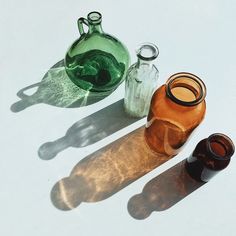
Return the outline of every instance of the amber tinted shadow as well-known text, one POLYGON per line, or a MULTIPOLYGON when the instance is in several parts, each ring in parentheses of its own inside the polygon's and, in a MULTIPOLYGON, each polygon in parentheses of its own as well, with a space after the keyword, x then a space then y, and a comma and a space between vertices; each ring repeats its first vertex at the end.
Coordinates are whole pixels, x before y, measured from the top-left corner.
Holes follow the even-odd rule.
POLYGON ((82 160, 74 167, 69 177, 64 178, 57 182, 52 189, 51 194, 51 200, 55 207, 62 210, 69 210, 75 208, 82 202, 95 202, 103 200, 111 196, 134 181, 171 158, 171 156, 158 155, 151 151, 147 146, 144 139, 144 126, 138 129, 112 143, 82 160))

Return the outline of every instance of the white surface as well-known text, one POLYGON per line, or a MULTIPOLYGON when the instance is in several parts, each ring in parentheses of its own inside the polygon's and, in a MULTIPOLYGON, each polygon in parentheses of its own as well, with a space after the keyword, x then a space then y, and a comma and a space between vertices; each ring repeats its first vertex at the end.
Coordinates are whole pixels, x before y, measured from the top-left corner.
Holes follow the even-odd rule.
MULTIPOLYGON (((235 29, 236 15, 236 2, 232 0, 223 1, 217 0, 182 0, 110 1, 72 0, 66 1, 0 0, 0 114, 1 145, 0 172, 1 185, 0 202, 0 216, 1 220, 0 235, 8 236, 91 235, 105 236, 136 235, 197 235, 234 236, 236 232, 235 216, 236 212, 235 200, 236 196, 235 180, 236 176, 236 162, 234 157, 229 167, 210 182, 199 189, 168 210, 161 212, 155 212, 145 220, 135 220, 127 213, 127 203, 131 196, 140 192, 145 184, 154 177, 188 156, 198 141, 214 132, 222 132, 228 135, 236 142, 235 118, 236 114, 236 81, 235 77, 236 33, 235 29), (158 45, 160 53, 157 63, 160 74, 160 85, 173 73, 181 71, 188 71, 196 74, 204 80, 208 89, 207 100, 207 112, 205 120, 179 155, 106 200, 95 203, 84 203, 72 211, 64 212, 55 208, 50 201, 50 192, 53 185, 61 178, 67 176, 79 160, 100 147, 95 145, 82 149, 70 148, 62 152, 52 161, 44 161, 38 158, 37 151, 40 145, 48 141, 53 141, 64 135, 66 131, 73 123, 121 98, 124 92, 123 85, 113 94, 100 102, 86 107, 71 109, 54 107, 44 104, 39 104, 17 113, 10 112, 10 106, 18 100, 16 93, 22 88, 40 81, 46 71, 63 57, 68 47, 79 35, 76 25, 76 21, 78 17, 87 15, 92 9, 103 13, 103 30, 120 38, 127 46, 132 56, 132 62, 136 60, 134 50, 138 44, 149 41, 158 45)), ((101 141, 103 145, 130 131, 146 121, 143 120, 101 141)))

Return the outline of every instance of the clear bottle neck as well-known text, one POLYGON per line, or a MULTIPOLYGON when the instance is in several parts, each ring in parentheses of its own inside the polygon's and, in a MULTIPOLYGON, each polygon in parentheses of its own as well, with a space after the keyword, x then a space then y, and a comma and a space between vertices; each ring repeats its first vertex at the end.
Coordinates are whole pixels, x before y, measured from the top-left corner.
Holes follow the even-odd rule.
POLYGON ((140 59, 139 57, 138 60, 136 64, 137 69, 138 68, 141 67, 152 68, 154 64, 153 61, 154 60, 149 61, 140 59))
POLYGON ((138 58, 138 60, 136 66, 139 67, 144 67, 149 68, 153 67, 154 60, 156 59, 159 53, 157 46, 151 43, 145 43, 141 45, 140 46, 136 51, 136 54, 138 58))

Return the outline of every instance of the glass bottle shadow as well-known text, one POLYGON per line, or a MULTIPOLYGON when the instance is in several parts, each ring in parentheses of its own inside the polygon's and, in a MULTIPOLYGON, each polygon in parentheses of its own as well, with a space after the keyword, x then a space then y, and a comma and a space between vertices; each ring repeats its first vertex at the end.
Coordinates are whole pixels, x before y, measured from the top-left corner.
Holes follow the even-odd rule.
POLYGON ((126 114, 123 107, 124 100, 122 99, 94 113, 89 116, 82 119, 73 124, 67 131, 64 137, 59 138, 53 142, 49 142, 45 143, 39 148, 38 153, 39 157, 44 160, 49 160, 53 158, 60 152, 69 147, 81 148, 90 145, 99 141, 105 138, 115 132, 141 119, 132 117, 126 114))
POLYGON ((51 200, 55 207, 62 210, 70 210, 76 207, 83 202, 97 202, 106 199, 136 180, 171 158, 172 156, 157 154, 150 150, 144 139, 144 126, 136 130, 83 159, 75 166, 69 176, 62 179, 55 184, 51 191, 51 200))
POLYGON ((97 92, 90 92, 82 89, 75 85, 69 78, 66 73, 64 65, 64 60, 61 60, 51 67, 48 71, 44 76, 41 82, 28 86, 20 90, 17 95, 21 100, 13 104, 10 108, 12 112, 20 112, 28 107, 33 105, 42 103, 58 107, 69 108, 86 106, 97 102, 103 99, 112 93, 114 91, 95 93, 97 92), (37 90, 31 95, 27 95, 25 92, 33 88, 37 90))
POLYGON ((206 183, 197 181, 190 177, 186 170, 185 165, 186 160, 183 160, 173 167, 164 172, 153 179, 146 184, 143 189, 142 193, 135 195, 129 200, 127 208, 129 213, 133 218, 138 219, 144 219, 148 217, 152 212, 157 211, 162 211, 168 209, 205 184, 206 183))

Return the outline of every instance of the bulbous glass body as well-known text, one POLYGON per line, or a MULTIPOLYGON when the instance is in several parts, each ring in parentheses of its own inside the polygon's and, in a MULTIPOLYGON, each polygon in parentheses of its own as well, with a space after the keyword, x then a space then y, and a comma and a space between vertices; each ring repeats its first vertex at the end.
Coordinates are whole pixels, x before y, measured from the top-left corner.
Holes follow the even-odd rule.
POLYGON ((75 84, 83 89, 96 92, 111 91, 118 87, 120 83, 124 80, 124 76, 129 66, 130 57, 127 49, 119 40, 112 36, 103 32, 101 24, 102 17, 100 13, 96 12, 92 12, 88 14, 87 19, 83 18, 79 18, 78 23, 79 30, 81 37, 73 43, 67 52, 65 58, 65 68, 69 77, 75 84), (88 25, 88 32, 84 33, 83 24, 88 25))
POLYGON ((227 167, 230 162, 231 156, 233 155, 235 148, 233 143, 230 138, 223 134, 217 133, 213 134, 207 138, 202 140, 198 143, 191 156, 187 158, 185 165, 189 175, 198 181, 207 182, 214 176, 219 172, 227 167))
POLYGON ((150 43, 147 43, 140 46, 136 53, 137 53, 138 61, 129 68, 127 72, 125 83, 125 100, 124 98, 125 111, 130 115, 134 117, 142 117, 147 116, 149 110, 151 98, 154 92, 157 87, 157 81, 159 76, 159 72, 153 63, 153 60, 157 57, 159 53, 158 48, 154 45, 150 43))
POLYGON ((169 156, 173 156, 177 155, 188 138, 194 129, 200 124, 204 117, 206 108, 206 104, 204 99, 206 94, 206 89, 204 83, 195 75, 188 73, 178 73, 173 75, 167 80, 166 84, 159 87, 152 97, 150 109, 147 120, 145 132, 145 139, 150 148, 157 153, 169 156))

